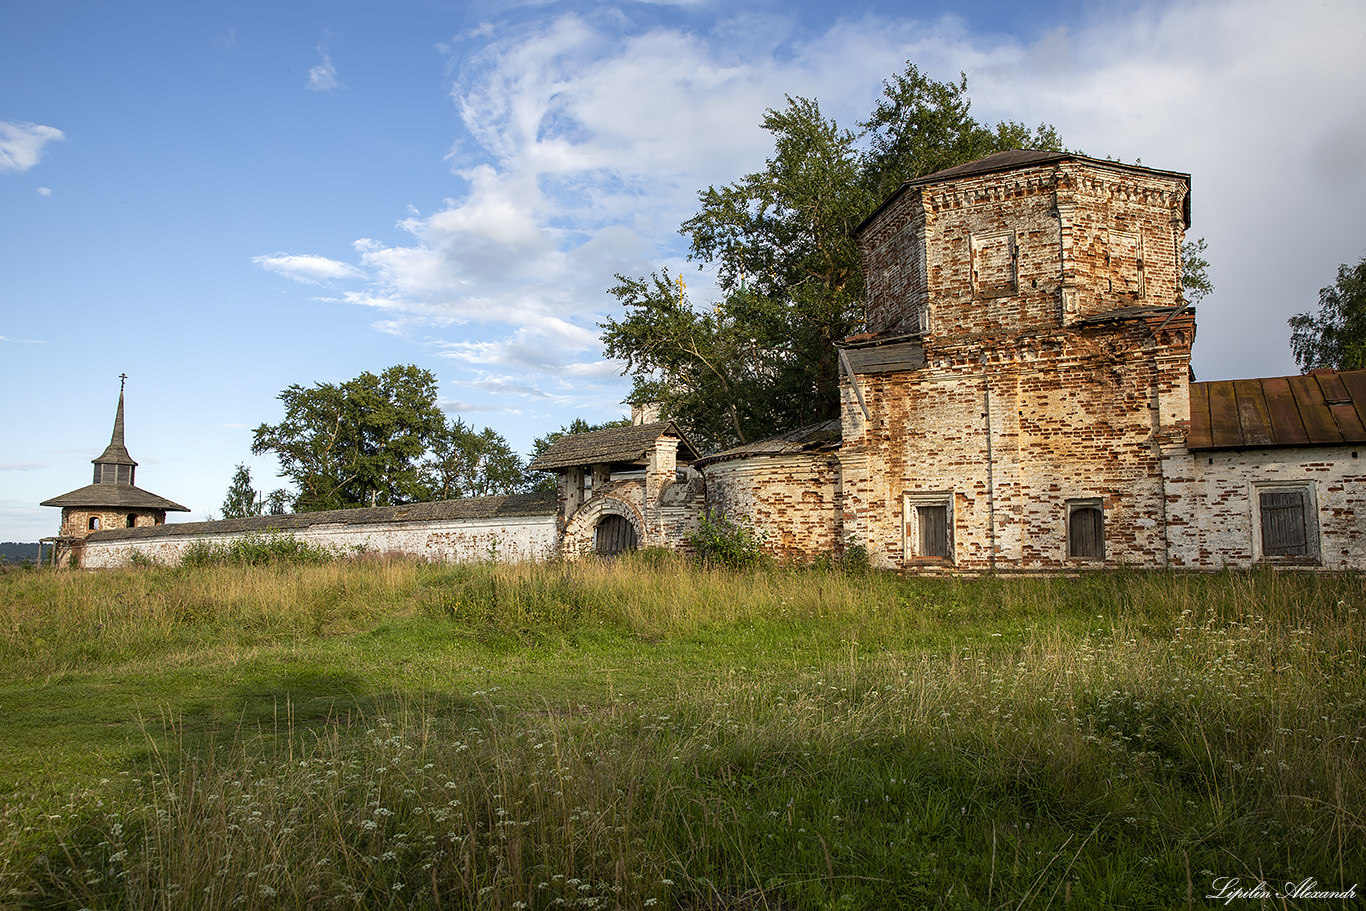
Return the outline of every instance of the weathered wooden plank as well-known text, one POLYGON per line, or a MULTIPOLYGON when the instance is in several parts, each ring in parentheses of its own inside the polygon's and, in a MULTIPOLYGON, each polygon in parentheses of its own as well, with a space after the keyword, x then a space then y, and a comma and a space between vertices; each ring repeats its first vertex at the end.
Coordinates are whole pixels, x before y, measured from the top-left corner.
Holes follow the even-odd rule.
POLYGON ((1261 382, 1255 379, 1234 381, 1234 389, 1237 401, 1238 419, 1242 434, 1244 445, 1252 447, 1274 445, 1276 441, 1261 382))
POLYGON ((1262 380, 1262 385, 1277 443, 1281 445, 1307 445, 1310 441, 1309 436, 1305 429, 1287 378, 1277 377, 1262 380))
POLYGON ((859 348, 850 348, 844 349, 845 356, 855 373, 864 374, 884 373, 918 369, 924 366, 925 360, 922 345, 916 342, 901 343, 859 348))
POLYGON ((1208 383, 1211 435, 1211 445, 1215 448, 1240 448, 1243 444, 1241 428, 1238 418, 1237 401, 1233 384, 1230 380, 1208 383))
POLYGON ((1328 406, 1344 442, 1351 443, 1366 442, 1366 428, 1352 403, 1348 402, 1328 406))
POLYGON ((1208 383, 1191 383, 1190 388, 1190 425, 1187 438, 1187 447, 1192 450, 1211 448, 1212 443, 1209 406, 1208 383))
POLYGON ((1336 422, 1326 404, 1317 378, 1310 376, 1291 376, 1288 380, 1311 444, 1338 444, 1342 442, 1342 434, 1338 431, 1336 422))

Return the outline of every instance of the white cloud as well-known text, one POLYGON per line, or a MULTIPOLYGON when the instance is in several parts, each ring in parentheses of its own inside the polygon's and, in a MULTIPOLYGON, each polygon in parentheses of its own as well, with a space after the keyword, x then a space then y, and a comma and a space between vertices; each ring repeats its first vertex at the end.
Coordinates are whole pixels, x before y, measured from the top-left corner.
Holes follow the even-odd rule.
POLYGON ((1366 7, 1338 0, 1307 9, 1263 1, 1206 0, 1091 11, 1028 42, 1007 34, 972 34, 959 18, 920 21, 871 15, 836 21, 822 31, 802 31, 791 17, 750 11, 711 21, 703 32, 663 26, 632 29, 621 11, 586 12, 471 30, 444 48, 453 69, 451 96, 464 128, 447 157, 461 191, 425 217, 411 207, 397 238, 357 240, 358 267, 320 257, 259 257, 256 262, 302 281, 366 280, 366 286, 336 299, 382 311, 376 330, 421 342, 468 370, 515 369, 529 386, 612 374, 618 366, 598 359, 598 323, 616 304, 606 293, 617 275, 688 269, 692 298, 704 304, 713 292, 710 273, 694 271, 676 227, 696 209, 696 192, 760 168, 771 146, 758 121, 789 94, 818 97, 827 116, 850 128, 871 109, 884 81, 911 60, 937 80, 966 72, 977 118, 1055 123, 1070 147, 1194 174, 1195 235, 1208 237, 1216 291, 1202 306, 1197 368, 1215 375, 1289 372, 1285 317, 1312 305, 1340 262, 1356 258, 1366 230, 1366 68, 1355 46, 1366 24, 1366 7), (458 327, 455 339, 432 331, 458 327))
POLYGON ((306 88, 315 91, 329 91, 342 86, 337 77, 337 71, 328 53, 320 47, 319 52, 323 61, 309 70, 306 88))
POLYGON ((338 280, 359 278, 364 275, 359 269, 346 263, 320 256, 305 254, 301 255, 278 253, 273 255, 253 257, 253 262, 270 271, 278 273, 294 280, 310 284, 320 284, 338 280))
POLYGON ((8 342, 24 344, 45 344, 45 342, 40 340, 18 339, 14 339, 4 336, 0 336, 0 342, 8 342))
POLYGON ((39 187, 35 190, 39 195, 47 197, 52 195, 52 190, 47 187, 39 187))
POLYGON ((50 142, 65 140, 64 132, 53 127, 31 123, 0 121, 0 171, 26 171, 38 164, 42 156, 45 145, 50 142))

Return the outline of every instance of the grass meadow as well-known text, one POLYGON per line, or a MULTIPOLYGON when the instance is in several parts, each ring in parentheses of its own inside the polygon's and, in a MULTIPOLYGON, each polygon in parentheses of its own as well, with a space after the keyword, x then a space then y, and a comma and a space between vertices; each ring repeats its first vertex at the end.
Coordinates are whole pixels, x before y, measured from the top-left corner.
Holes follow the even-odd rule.
POLYGON ((1356 575, 1103 573, 1058 579, 919 579, 827 569, 710 570, 667 555, 644 553, 610 563, 439 566, 397 560, 0 573, 0 908, 175 909, 363 908, 626 909, 1062 908, 1356 907, 1366 889, 1366 582, 1356 575), (1285 896, 1286 884, 1313 879, 1315 891, 1357 887, 1355 901, 1285 896), (1235 876, 1246 890, 1265 880, 1275 899, 1208 899, 1235 876))

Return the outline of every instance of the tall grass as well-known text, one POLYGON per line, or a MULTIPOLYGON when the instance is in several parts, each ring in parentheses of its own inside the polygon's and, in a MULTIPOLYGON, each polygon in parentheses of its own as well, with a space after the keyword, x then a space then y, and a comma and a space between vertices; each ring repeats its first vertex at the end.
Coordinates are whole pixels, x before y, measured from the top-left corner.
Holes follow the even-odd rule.
POLYGON ((626 653, 650 686, 546 698, 545 672, 521 662, 517 681, 488 687, 470 675, 458 693, 397 689, 322 726, 294 724, 287 705, 268 730, 228 729, 211 747, 188 735, 177 717, 151 719, 143 758, 101 780, 82 781, 63 798, 17 790, 0 817, 0 900, 22 907, 955 908, 1172 908, 1202 905, 1215 877, 1350 886, 1366 872, 1366 681, 1361 614, 1366 588, 1357 576, 1104 574, 1077 579, 915 580, 781 569, 738 574, 657 559, 611 563, 438 567, 390 561, 305 567, 14 576, 0 601, 0 645, 20 675, 77 663, 78 644, 55 633, 65 623, 105 623, 124 650, 97 660, 148 660, 171 639, 210 654, 226 638, 344 640, 395 618, 448 629, 619 631, 637 643, 626 653), (731 638, 747 650, 682 661, 688 641, 712 647, 731 638))

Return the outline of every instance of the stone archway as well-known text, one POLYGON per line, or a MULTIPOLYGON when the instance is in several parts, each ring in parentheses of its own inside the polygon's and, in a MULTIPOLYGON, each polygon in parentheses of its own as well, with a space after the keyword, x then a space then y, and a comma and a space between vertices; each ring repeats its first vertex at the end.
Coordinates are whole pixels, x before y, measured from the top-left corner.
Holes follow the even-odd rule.
POLYGON ((635 549, 644 539, 644 525, 638 511, 627 503, 614 497, 604 496, 592 499, 569 519, 564 532, 561 553, 570 558, 587 553, 601 553, 599 532, 606 525, 603 544, 617 547, 607 552, 618 553, 625 549, 635 549))

